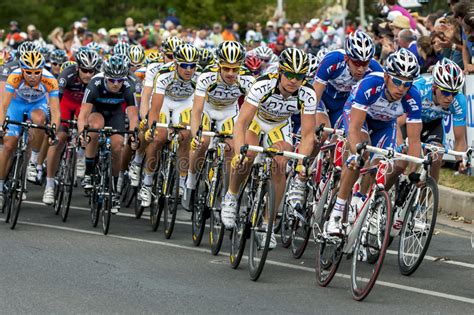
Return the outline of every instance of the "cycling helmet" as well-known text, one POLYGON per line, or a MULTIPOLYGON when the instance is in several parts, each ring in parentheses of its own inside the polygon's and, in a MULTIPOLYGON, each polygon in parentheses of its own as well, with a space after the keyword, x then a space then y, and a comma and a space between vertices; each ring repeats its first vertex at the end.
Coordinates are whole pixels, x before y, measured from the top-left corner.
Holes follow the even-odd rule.
POLYGON ((199 64, 204 67, 210 65, 214 63, 214 57, 210 50, 203 48, 199 50, 199 64))
POLYGON ((138 45, 133 45, 129 47, 128 53, 127 55, 130 60, 131 66, 136 67, 140 66, 144 63, 145 59, 145 52, 142 46, 138 45))
POLYGON ((324 47, 322 47, 318 52, 316 55, 317 60, 317 64, 319 67, 319 65, 322 61, 326 55, 326 54, 330 52, 328 48, 324 47))
POLYGON ((262 64, 260 59, 258 57, 254 56, 247 56, 245 60, 245 64, 248 69, 252 71, 255 71, 261 68, 262 64))
POLYGON ((49 61, 49 59, 51 51, 47 46, 42 46, 44 47, 40 47, 39 51, 43 56, 45 58, 45 62, 48 61, 49 61))
POLYGON ((107 61, 105 61, 103 65, 103 69, 105 77, 110 78, 126 78, 129 72, 129 64, 127 59, 122 55, 115 55, 110 57, 107 61))
POLYGON ((60 73, 64 71, 64 69, 68 68, 68 67, 73 65, 77 65, 78 64, 74 61, 68 61, 64 62, 61 66, 60 71, 60 73))
POLYGON ((281 53, 279 61, 279 68, 281 71, 285 71, 297 74, 307 74, 309 67, 308 55, 301 50, 296 48, 287 48, 281 53))
POLYGON ((173 53, 176 47, 184 43, 182 40, 175 36, 171 37, 169 37, 162 43, 162 47, 164 52, 173 53))
POLYGON ((319 65, 319 62, 318 57, 310 53, 307 54, 309 65, 307 75, 309 77, 314 77, 314 76, 319 65))
POLYGON ((66 51, 64 50, 58 49, 56 49, 52 51, 50 55, 50 61, 53 63, 62 64, 67 61, 68 61, 68 57, 66 51))
POLYGON ((395 76, 400 76, 412 80, 416 78, 419 75, 420 69, 416 56, 411 52, 404 48, 402 48, 397 51, 389 55, 386 60, 385 69, 388 74, 395 76))
POLYGON ((217 51, 218 59, 220 63, 224 62, 230 64, 242 64, 245 58, 245 49, 242 44, 236 41, 225 41, 218 45, 217 51))
POLYGON ((154 63, 163 63, 164 61, 164 59, 162 55, 159 51, 155 50, 151 51, 146 55, 146 62, 147 64, 154 63))
POLYGON ((432 73, 434 84, 443 89, 451 91, 457 91, 461 89, 464 84, 465 77, 460 67, 455 63, 449 59, 444 58, 435 64, 433 68, 432 73))
POLYGON ((43 68, 45 61, 44 57, 40 52, 36 51, 27 51, 21 55, 19 62, 22 69, 39 69, 43 68))
POLYGON ((126 55, 127 57, 129 49, 130 45, 128 43, 122 42, 118 42, 113 48, 113 55, 126 55))
POLYGON ((93 41, 89 43, 85 46, 88 48, 97 52, 98 54, 101 48, 98 43, 97 43, 93 41))
POLYGON ((260 46, 254 49, 255 56, 256 55, 260 60, 268 62, 272 57, 274 55, 272 50, 269 47, 265 46, 260 46))
POLYGON ((40 47, 39 46, 36 42, 28 41, 24 41, 19 45, 17 49, 19 54, 21 55, 26 52, 29 51, 39 51, 40 47))
POLYGON ((361 31, 357 31, 347 35, 345 42, 345 51, 347 56, 352 59, 362 61, 370 61, 373 57, 375 53, 375 47, 373 42, 371 38, 365 33, 361 31))
POLYGON ((197 49, 192 45, 190 44, 181 44, 175 48, 174 53, 173 53, 175 61, 179 62, 188 63, 197 63, 199 58, 197 49))
POLYGON ((95 69, 100 59, 98 54, 96 51, 89 49, 81 49, 75 54, 75 58, 79 67, 82 68, 87 69, 91 69, 89 70, 95 69))

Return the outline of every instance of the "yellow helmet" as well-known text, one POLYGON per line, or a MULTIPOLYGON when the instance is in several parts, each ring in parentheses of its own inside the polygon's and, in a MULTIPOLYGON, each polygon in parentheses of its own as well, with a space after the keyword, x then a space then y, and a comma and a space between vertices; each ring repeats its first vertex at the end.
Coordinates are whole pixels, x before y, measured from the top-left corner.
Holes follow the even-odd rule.
POLYGON ((309 68, 309 63, 307 54, 301 50, 296 48, 286 48, 281 54, 279 58, 279 68, 281 71, 285 71, 298 74, 307 73, 309 68))
POLYGON ((166 38, 162 44, 162 47, 164 52, 173 53, 177 46, 178 46, 184 43, 182 40, 175 36, 174 36, 166 38))
POLYGON ((129 47, 128 52, 128 56, 130 60, 132 66, 137 67, 137 66, 141 66, 145 60, 145 52, 142 46, 138 45, 133 45, 129 47))
POLYGON ((45 61, 44 57, 43 56, 40 52, 34 51, 25 51, 20 57, 20 67, 23 69, 38 69, 43 68, 45 61))
POLYGON ((146 56, 146 62, 147 64, 154 63, 162 63, 164 62, 164 58, 161 53, 157 50, 153 50, 149 52, 148 53, 146 56))
POLYGON ((68 68, 68 67, 73 65, 77 65, 78 64, 74 61, 66 61, 66 62, 62 64, 60 69, 60 73, 63 72, 64 69, 68 68))
POLYGON ((177 46, 174 52, 174 58, 177 62, 192 63, 197 63, 199 58, 198 50, 192 45, 190 44, 182 44, 178 46, 177 46))

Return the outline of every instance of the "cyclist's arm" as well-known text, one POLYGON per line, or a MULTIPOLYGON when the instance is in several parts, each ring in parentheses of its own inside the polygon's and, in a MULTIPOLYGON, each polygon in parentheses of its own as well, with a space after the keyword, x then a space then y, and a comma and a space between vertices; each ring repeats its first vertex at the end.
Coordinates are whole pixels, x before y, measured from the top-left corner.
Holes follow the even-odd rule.
POLYGON ((236 153, 240 151, 241 146, 245 145, 245 134, 257 111, 258 107, 249 103, 248 101, 245 101, 242 106, 235 126, 234 133, 234 146, 236 153))
POLYGON ((0 110, 0 123, 3 124, 3 122, 5 119, 6 114, 10 103, 12 98, 13 94, 12 92, 4 91, 2 98, 2 102, 0 110))
POLYGON ((4 81, 0 81, 0 104, 3 104, 3 100, 5 92, 5 86, 6 82, 4 81))
POLYGON ((195 95, 191 118, 191 136, 195 138, 198 129, 201 123, 204 104, 204 99, 206 99, 202 96, 195 95))
MULTIPOLYGON (((420 157, 421 149, 421 142, 420 137, 422 129, 422 123, 420 122, 412 122, 406 124, 406 128, 408 143, 409 145, 407 154, 416 157, 420 157)), ((415 171, 418 167, 418 165, 414 163, 411 163, 410 169, 410 173, 415 171)))
POLYGON ((316 98, 317 100, 321 100, 323 93, 326 87, 326 84, 316 81, 313 83, 313 87, 316 93, 316 98))
POLYGON ((150 100, 152 95, 153 89, 153 87, 148 86, 144 86, 141 94, 140 107, 140 115, 141 119, 144 119, 148 113, 150 105, 150 100))
POLYGON ((84 103, 84 101, 81 105, 81 107, 78 120, 78 130, 81 134, 87 124, 87 120, 91 112, 92 112, 93 104, 89 103, 84 103))
POLYGON ((397 145, 401 145, 403 142, 404 141, 403 136, 401 131, 401 127, 405 125, 406 125, 406 114, 403 114, 403 115, 397 118, 397 127, 396 125, 397 130, 396 137, 396 141, 397 145))
POLYGON ((59 98, 57 97, 50 97, 49 102, 50 109, 51 113, 51 122, 56 125, 56 130, 57 132, 60 126, 60 117, 61 117, 60 113, 59 98))
POLYGON ((366 119, 366 111, 357 108, 351 107, 350 120, 348 133, 348 137, 349 146, 351 154, 355 154, 357 150, 356 151, 356 146, 363 141, 362 136, 362 130, 364 123, 366 119))
POLYGON ((315 118, 315 114, 301 114, 301 141, 298 149, 301 154, 308 156, 312 153, 313 148, 315 140, 314 126, 316 125, 315 118))
MULTIPOLYGON (((453 130, 455 139, 454 150, 457 151, 466 151, 467 147, 466 138, 466 126, 454 126, 453 130)), ((456 157, 456 159, 461 159, 461 157, 456 157)))
POLYGON ((164 94, 156 93, 154 93, 152 97, 151 107, 150 109, 148 122, 149 120, 150 124, 155 121, 159 123, 159 117, 163 103, 164 99, 164 94))
POLYGON ((126 113, 129 119, 129 130, 134 130, 135 128, 138 124, 138 107, 135 105, 138 104, 134 87, 131 85, 130 87, 126 89, 125 96, 125 101, 127 105, 126 109, 126 113))

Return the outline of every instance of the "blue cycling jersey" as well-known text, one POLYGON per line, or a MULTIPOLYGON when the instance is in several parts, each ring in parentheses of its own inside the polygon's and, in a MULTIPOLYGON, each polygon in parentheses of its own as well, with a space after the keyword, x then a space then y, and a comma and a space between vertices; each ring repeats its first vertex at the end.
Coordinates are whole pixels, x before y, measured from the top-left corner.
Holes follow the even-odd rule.
POLYGON ((467 103, 465 95, 460 91, 454 98, 453 101, 449 106, 449 108, 444 108, 434 103, 433 98, 432 85, 433 87, 433 78, 431 77, 419 77, 414 84, 420 92, 422 103, 422 121, 426 123, 443 118, 444 116, 452 114, 453 120, 453 125, 456 127, 461 127, 466 125, 467 109, 467 103))
MULTIPOLYGON (((334 99, 347 98, 347 97, 357 81, 351 74, 348 65, 345 60, 345 54, 344 50, 336 50, 329 53, 324 57, 319 66, 314 80, 326 85, 326 88, 323 95, 323 100, 334 99)), ((372 59, 369 64, 366 74, 377 71, 378 72, 382 72, 383 70, 379 63, 372 59)), ((338 102, 337 103, 325 101, 326 107, 330 110, 337 110, 342 108, 344 103, 338 102)))
POLYGON ((407 114, 407 123, 416 123, 421 122, 421 98, 417 88, 413 85, 403 97, 399 100, 391 103, 387 98, 383 72, 375 72, 368 75, 358 83, 351 93, 345 105, 345 111, 351 108, 356 108, 365 111, 372 120, 382 123, 393 123, 397 118, 405 113, 407 114))

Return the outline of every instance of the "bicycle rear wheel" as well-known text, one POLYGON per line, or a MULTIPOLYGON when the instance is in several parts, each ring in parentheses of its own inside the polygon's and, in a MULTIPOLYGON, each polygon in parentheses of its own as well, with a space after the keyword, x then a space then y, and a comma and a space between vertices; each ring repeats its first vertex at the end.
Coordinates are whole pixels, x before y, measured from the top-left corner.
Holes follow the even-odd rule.
POLYGON ((12 182, 12 186, 10 208, 10 228, 14 229, 17 223, 21 206, 22 201, 22 197, 24 192, 26 181, 25 182, 26 170, 28 162, 25 156, 23 155, 17 158, 17 162, 14 167, 14 178, 12 182))
POLYGON ((211 185, 214 185, 214 188, 211 187, 211 199, 209 204, 211 205, 210 216, 210 230, 209 239, 211 248, 211 252, 213 255, 217 255, 221 248, 225 232, 225 228, 221 220, 221 207, 224 196, 227 190, 228 177, 225 176, 226 172, 224 172, 224 163, 221 167, 217 168, 215 176, 216 182, 213 184, 211 179, 211 185))
POLYGON ((70 148, 68 153, 68 157, 65 159, 69 162, 65 172, 65 181, 63 187, 62 195, 62 199, 60 204, 62 221, 66 223, 69 212, 72 196, 75 174, 76 156, 76 152, 75 148, 70 148))
POLYGON ((400 272, 404 275, 408 276, 414 273, 421 264, 429 246, 435 227, 437 215, 439 194, 437 185, 433 178, 427 177, 425 186, 420 188, 413 198, 405 215, 404 222, 400 235, 398 258, 400 272))
POLYGON ((372 206, 368 211, 357 239, 352 259, 351 274, 351 288, 354 300, 360 301, 367 297, 374 285, 381 270, 387 247, 389 243, 392 217, 391 212, 391 201, 386 191, 376 191, 372 206))
POLYGON ((64 153, 60 156, 62 157, 60 162, 58 171, 55 180, 56 185, 55 186, 55 192, 54 211, 57 216, 61 211, 61 207, 62 201, 64 197, 64 186, 65 174, 65 170, 67 166, 65 158, 65 153, 64 153))
POLYGON ((167 178, 164 179, 164 185, 163 189, 164 197, 164 234, 167 239, 169 239, 173 232, 177 213, 177 209, 179 201, 179 171, 174 161, 169 158, 165 163, 168 163, 167 171, 167 178))
POLYGON ((263 270, 268 253, 271 237, 273 230, 274 200, 274 194, 269 181, 261 183, 260 191, 257 190, 252 206, 250 238, 249 269, 250 278, 254 281, 258 280, 263 270), (266 228, 264 222, 264 214, 267 213, 269 219, 266 228))
POLYGON ((203 171, 205 172, 206 168, 203 168, 197 177, 197 183, 196 188, 193 192, 193 196, 191 196, 192 214, 192 238, 194 246, 199 246, 201 243, 203 235, 205 230, 206 214, 208 213, 207 204, 207 186, 203 171))

